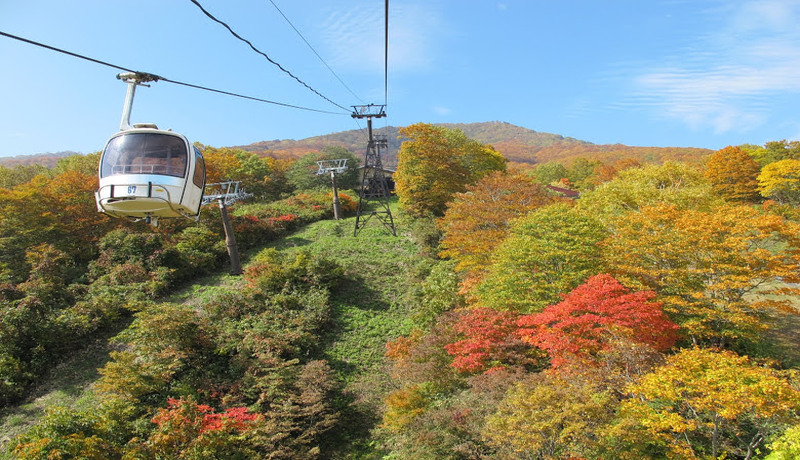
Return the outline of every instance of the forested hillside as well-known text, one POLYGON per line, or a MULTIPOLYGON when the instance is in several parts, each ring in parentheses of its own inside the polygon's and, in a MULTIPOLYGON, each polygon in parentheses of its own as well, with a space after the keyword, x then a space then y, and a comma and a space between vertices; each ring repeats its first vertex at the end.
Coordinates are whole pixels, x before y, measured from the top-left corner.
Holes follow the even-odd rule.
MULTIPOLYGON (((469 137, 483 143, 491 145, 510 161, 530 164, 557 161, 567 163, 579 158, 588 158, 607 161, 623 158, 633 158, 642 163, 658 163, 666 161, 686 161, 695 162, 712 152, 706 149, 683 147, 635 147, 618 144, 614 145, 599 145, 555 134, 544 133, 502 122, 486 122, 463 124, 442 124, 441 126, 460 130, 469 137)), ((328 145, 342 146, 352 151, 362 153, 366 144, 366 134, 362 129, 314 137, 302 140, 283 140, 265 141, 237 147, 249 151, 278 158, 294 158, 328 145)), ((374 129, 377 135, 386 136, 388 143, 384 165, 394 167, 397 163, 397 153, 403 140, 399 134, 400 128, 389 126, 374 129)))
MULTIPOLYGON (((631 158, 643 163, 660 163, 666 161, 678 161, 697 162, 712 152, 707 149, 684 147, 638 147, 619 144, 601 145, 555 134, 540 132, 503 122, 485 122, 461 124, 440 124, 445 127, 460 130, 469 137, 483 143, 491 145, 511 162, 533 164, 555 161, 567 164, 577 159, 588 158, 610 162, 620 158, 631 158)), ((326 147, 339 146, 363 156, 367 140, 366 129, 357 129, 298 140, 285 139, 267 140, 246 145, 228 147, 254 153, 260 156, 281 160, 294 160, 309 153, 318 152, 326 147)), ((386 138, 388 147, 384 153, 383 165, 393 169, 397 164, 397 154, 404 139, 399 134, 401 128, 391 126, 375 127, 375 134, 386 138)), ((18 165, 41 165, 49 168, 54 166, 60 158, 74 154, 74 152, 55 153, 4 158, 0 157, 0 165, 11 167, 18 165)))
POLYGON ((5 157, 0 157, 0 165, 8 167, 12 167, 20 165, 40 165, 47 168, 51 168, 55 166, 60 159, 77 154, 77 152, 69 151, 64 151, 64 152, 36 154, 32 155, 24 155, 5 157))
MULTIPOLYGON (((204 206, 199 221, 163 219, 159 228, 98 214, 93 200, 98 154, 63 158, 54 167, 0 166, 0 458, 167 459, 356 458, 790 459, 800 454, 800 338, 797 334, 800 273, 800 143, 783 141, 727 147, 704 157, 675 161, 677 151, 650 150, 648 159, 616 145, 594 155, 526 165, 512 164, 496 142, 483 141, 456 127, 420 123, 399 129, 395 197, 389 198, 399 234, 393 237, 376 221, 353 237, 357 163, 343 143, 323 143, 297 159, 275 158, 237 148, 202 147, 210 180, 239 178, 254 197, 229 209, 245 268, 242 276, 230 276, 219 208, 204 206), (314 175, 317 159, 351 157, 341 179, 344 220, 332 220, 329 178, 314 175)), ((539 134, 545 149, 583 143, 539 134)), ((508 134, 521 128, 499 123, 508 134)))

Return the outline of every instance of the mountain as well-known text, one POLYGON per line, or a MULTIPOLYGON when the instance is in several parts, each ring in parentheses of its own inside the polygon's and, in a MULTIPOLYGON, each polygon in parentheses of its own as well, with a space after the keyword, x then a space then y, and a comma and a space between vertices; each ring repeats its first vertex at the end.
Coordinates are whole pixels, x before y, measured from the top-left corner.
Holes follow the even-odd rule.
POLYGON ((25 166, 35 164, 42 165, 49 168, 55 166, 59 159, 78 154, 78 152, 70 151, 61 151, 63 152, 49 153, 44 153, 29 155, 22 155, 7 157, 0 157, 0 166, 13 167, 19 165, 25 166))
MULTIPOLYGON (((708 149, 685 147, 638 147, 619 144, 596 144, 561 135, 536 131, 504 122, 493 122, 446 124, 438 124, 450 128, 461 129, 468 137, 492 146, 504 155, 511 162, 533 164, 554 161, 566 163, 581 157, 595 159, 608 163, 612 163, 622 158, 632 158, 644 163, 659 163, 669 160, 697 162, 713 151, 708 149)), ((278 158, 296 158, 310 152, 318 151, 326 146, 340 146, 359 154, 365 150, 368 138, 365 130, 352 130, 299 140, 283 140, 263 141, 252 144, 234 147, 262 155, 278 158)), ((376 136, 386 136, 388 147, 384 154, 384 166, 392 167, 397 165, 397 155, 402 139, 398 139, 399 127, 389 126, 373 130, 376 136)))
MULTIPOLYGON (((541 132, 504 122, 494 122, 439 124, 448 128, 461 129, 468 137, 492 146, 505 156, 511 163, 534 164, 555 161, 566 163, 581 157, 612 163, 623 158, 633 158, 642 163, 659 163, 669 160, 689 162, 698 162, 713 151, 708 149, 685 147, 638 147, 619 144, 596 144, 556 134, 541 132)), ((298 140, 272 140, 231 147, 275 158, 294 159, 311 152, 316 152, 327 146, 341 146, 361 156, 366 149, 368 138, 366 129, 345 131, 298 140)), ((63 152, 0 158, 0 166, 40 164, 51 167, 60 159, 77 153, 67 151, 63 152)), ((383 158, 384 166, 391 168, 397 166, 397 153, 402 142, 399 138, 399 127, 388 126, 374 129, 375 136, 385 136, 388 145, 383 158)))

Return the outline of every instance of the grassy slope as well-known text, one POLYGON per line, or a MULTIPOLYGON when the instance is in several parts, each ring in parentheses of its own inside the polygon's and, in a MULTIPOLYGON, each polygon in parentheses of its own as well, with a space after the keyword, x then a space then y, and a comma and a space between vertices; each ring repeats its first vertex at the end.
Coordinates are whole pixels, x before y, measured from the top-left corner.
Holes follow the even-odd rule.
MULTIPOLYGON (((289 252, 304 249, 336 260, 345 267, 348 281, 339 286, 333 294, 334 320, 330 329, 322 339, 325 344, 325 355, 345 385, 345 395, 350 406, 345 411, 346 423, 353 423, 355 428, 348 439, 340 439, 341 449, 358 451, 369 457, 368 432, 377 421, 377 411, 389 386, 384 370, 384 346, 386 341, 409 331, 405 298, 410 278, 419 263, 416 246, 402 229, 403 223, 397 220, 398 237, 390 236, 375 219, 356 237, 352 237, 354 218, 340 221, 324 221, 315 223, 275 243, 274 247, 289 252)), ((106 338, 102 338, 58 366, 27 401, 0 414, 0 460, 13 458, 5 449, 7 442, 37 422, 48 407, 63 406, 79 409, 93 405, 92 383, 98 376, 97 369, 106 363, 110 349, 106 338)), ((173 294, 167 301, 199 303, 225 289, 236 289, 242 278, 227 275, 223 272, 203 279, 173 294)), ((245 261, 257 251, 241 255, 245 261)))

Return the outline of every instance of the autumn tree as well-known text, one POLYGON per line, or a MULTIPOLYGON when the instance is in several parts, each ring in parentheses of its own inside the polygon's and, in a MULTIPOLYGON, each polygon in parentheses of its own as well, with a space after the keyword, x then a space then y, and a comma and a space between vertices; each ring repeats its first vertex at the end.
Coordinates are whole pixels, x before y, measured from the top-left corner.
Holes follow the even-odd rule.
POLYGON ((797 279, 797 266, 800 255, 800 227, 778 216, 765 214, 746 206, 716 208, 710 211, 681 210, 672 205, 660 205, 625 214, 613 221, 613 233, 601 244, 610 272, 626 284, 654 290, 660 294, 666 311, 682 328, 682 332, 696 342, 709 342, 721 346, 740 340, 757 340, 766 326, 766 315, 781 307, 780 303, 767 296, 780 288, 772 282, 778 278, 790 283, 797 279), (747 296, 759 289, 759 299, 747 296))
POLYGON ((632 168, 621 171, 616 178, 599 186, 594 190, 583 193, 579 202, 579 207, 605 221, 605 216, 613 215, 661 203, 668 203, 683 209, 709 209, 719 205, 720 200, 712 191, 708 182, 700 172, 682 163, 668 162, 661 165, 650 165, 639 168, 632 168))
POLYGON ((355 189, 359 187, 358 174, 359 160, 353 153, 343 147, 333 146, 324 147, 320 152, 309 153, 299 158, 288 168, 286 175, 288 182, 295 190, 330 189, 331 185, 330 174, 317 175, 319 168, 317 161, 343 159, 347 160, 345 172, 336 174, 337 186, 341 189, 355 189))
POLYGON ((198 145, 203 154, 206 166, 207 183, 223 182, 230 180, 241 181, 243 187, 249 192, 260 198, 278 198, 274 194, 274 187, 270 184, 272 169, 269 164, 274 160, 263 158, 251 152, 233 148, 216 148, 208 146, 198 145))
POLYGON ((246 407, 233 407, 219 413, 206 404, 199 404, 191 397, 177 399, 169 397, 166 408, 159 408, 157 413, 150 421, 156 425, 156 429, 144 440, 136 439, 127 446, 128 454, 132 457, 166 458, 199 460, 205 458, 251 458, 256 456, 257 452, 249 441, 252 437, 248 435, 263 421, 259 414, 250 412, 246 407))
POLYGON ((476 373, 508 366, 530 366, 534 367, 541 362, 542 356, 522 341, 518 333, 519 328, 517 321, 518 314, 510 311, 500 311, 487 308, 477 308, 459 312, 458 319, 453 328, 461 335, 461 339, 445 346, 448 354, 455 356, 451 365, 461 373, 476 373))
POLYGON ((778 202, 795 206, 800 204, 800 160, 796 159, 785 159, 768 164, 762 168, 761 173, 757 176, 758 188, 762 196, 772 199, 778 202))
POLYGON ((463 379, 452 365, 452 358, 445 350, 445 346, 458 340, 458 332, 453 328, 459 316, 453 312, 446 312, 439 316, 428 332, 416 329, 410 334, 386 343, 386 356, 392 362, 391 375, 398 388, 390 393, 385 400, 387 408, 383 415, 383 426, 393 432, 403 432, 421 415, 429 409, 431 404, 456 390, 463 385, 463 379))
POLYGON ((551 203, 555 200, 543 186, 522 176, 514 176, 499 172, 494 172, 485 176, 475 184, 467 186, 466 192, 455 194, 453 201, 449 202, 444 217, 437 222, 444 235, 440 243, 441 251, 440 256, 451 258, 456 261, 456 270, 466 278, 465 284, 469 286, 481 278, 490 263, 491 255, 496 247, 503 241, 508 233, 511 221, 538 207, 551 203))
POLYGON ((24 263, 26 249, 42 243, 48 243, 70 255, 76 262, 87 263, 95 254, 94 245, 102 235, 119 223, 98 211, 92 197, 97 188, 97 175, 89 176, 76 171, 69 170, 50 178, 44 175, 37 176, 28 182, 9 189, 0 188, 0 275, 5 281, 18 282, 26 278, 28 267, 24 263))
POLYGON ((544 185, 548 185, 559 182, 563 178, 567 178, 567 168, 562 164, 554 161, 550 161, 545 163, 539 164, 532 170, 531 174, 535 179, 538 182, 544 185))
POLYGON ((793 141, 781 140, 779 141, 771 141, 764 144, 764 146, 760 146, 749 144, 745 144, 738 146, 752 157, 762 166, 778 161, 790 159, 800 160, 800 141, 793 141))
POLYGON ((741 202, 752 202, 759 199, 757 178, 760 171, 760 166, 752 157, 738 147, 729 146, 715 152, 709 157, 706 163, 705 176, 709 181, 713 189, 724 198, 730 201, 741 202))
POLYGON ((598 243, 606 237, 605 229, 596 219, 566 204, 555 204, 538 209, 519 219, 513 225, 509 235, 498 248, 485 279, 476 286, 474 293, 479 305, 490 308, 528 313, 540 311, 546 306, 557 301, 560 294, 572 290, 592 275, 602 272, 602 254, 598 243))
POLYGON ((500 458, 539 458, 544 459, 567 458, 593 458, 592 453, 596 451, 599 428, 612 418, 616 402, 610 393, 592 384, 578 380, 567 381, 556 376, 544 374, 533 374, 524 381, 513 386, 499 406, 496 412, 487 418, 483 434, 489 444, 497 449, 500 458))
POLYGON ((587 178, 586 182, 589 188, 593 189, 600 185, 613 179, 618 175, 619 171, 615 166, 608 164, 602 164, 602 163, 595 166, 592 175, 587 178))
POLYGON ((665 351, 675 343, 677 326, 666 317, 661 308, 661 304, 653 301, 656 295, 653 291, 631 292, 610 275, 600 274, 591 277, 584 283, 565 295, 562 301, 557 304, 546 307, 542 312, 520 317, 517 323, 522 328, 519 332, 525 341, 548 352, 553 367, 558 367, 571 360, 592 361, 597 360, 599 352, 610 349, 611 342, 617 335, 648 345, 657 350, 665 351))
POLYGON ((413 217, 434 216, 443 216, 448 201, 450 201, 454 193, 464 192, 467 185, 472 184, 490 172, 505 169, 505 159, 491 147, 468 138, 462 131, 429 124, 419 123, 401 129, 399 133, 409 139, 403 142, 398 153, 398 167, 395 175, 396 189, 402 207, 413 217))
POLYGON ((752 459, 757 450, 771 435, 780 433, 783 427, 796 422, 796 412, 800 407, 800 393, 780 372, 754 364, 746 357, 739 356, 731 352, 694 348, 684 350, 667 358, 666 363, 627 388, 628 399, 622 403, 614 427, 607 432, 609 442, 617 445, 619 458, 719 458, 723 454, 752 459))

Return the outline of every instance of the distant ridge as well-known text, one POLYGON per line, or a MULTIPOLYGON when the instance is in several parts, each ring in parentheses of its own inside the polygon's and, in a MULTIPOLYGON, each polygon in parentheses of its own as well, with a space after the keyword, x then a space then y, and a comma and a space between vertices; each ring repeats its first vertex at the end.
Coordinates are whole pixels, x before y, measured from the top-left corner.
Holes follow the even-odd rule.
POLYGON ((48 153, 43 153, 28 155, 20 155, 8 157, 0 157, 0 165, 8 167, 12 167, 18 165, 26 166, 29 165, 38 164, 50 168, 54 167, 58 161, 63 158, 78 154, 78 152, 70 151, 60 151, 62 152, 48 153))
MULTIPOLYGON (((500 121, 489 122, 442 124, 438 125, 462 130, 468 137, 493 146, 511 162, 527 164, 545 163, 549 161, 568 163, 577 158, 587 158, 612 163, 624 158, 631 158, 643 163, 661 163, 669 160, 695 163, 714 151, 708 149, 685 147, 638 147, 619 144, 596 144, 556 134, 541 132, 500 121)), ((231 147, 275 158, 294 159, 311 152, 316 152, 327 146, 340 146, 362 156, 367 144, 366 129, 346 131, 311 137, 302 140, 280 139, 262 141, 250 144, 231 147)), ((60 159, 78 153, 70 151, 0 158, 0 165, 6 166, 40 164, 51 168, 60 159)), ((384 166, 393 167, 397 165, 397 153, 401 143, 398 127, 389 126, 375 129, 375 134, 386 137, 388 145, 383 162, 384 166)))
MULTIPOLYGON (((624 158, 632 158, 643 163, 661 163, 669 160, 689 162, 697 162, 714 151, 708 149, 688 147, 637 147, 620 144, 602 145, 550 133, 540 132, 505 122, 494 121, 492 122, 441 124, 437 125, 463 130, 467 137, 492 146, 504 155, 510 162, 533 164, 554 161, 567 163, 581 157, 599 160, 609 164, 624 158)), ((358 154, 362 153, 366 146, 367 136, 364 130, 352 130, 299 140, 281 140, 265 141, 234 147, 264 155, 279 158, 295 158, 330 145, 342 146, 358 154)), ((390 126, 374 130, 377 135, 387 136, 388 147, 383 164, 391 167, 397 164, 396 156, 402 140, 398 139, 399 127, 390 126)))

